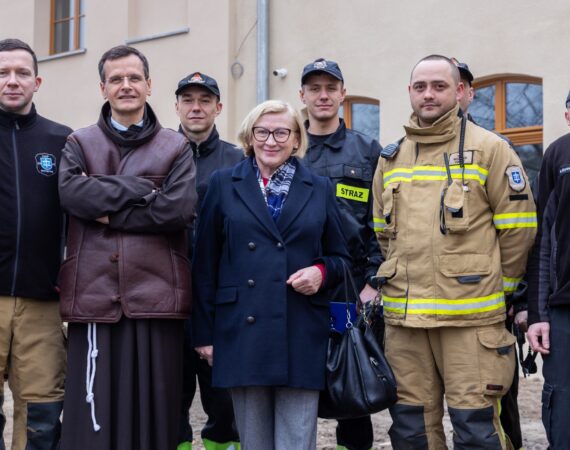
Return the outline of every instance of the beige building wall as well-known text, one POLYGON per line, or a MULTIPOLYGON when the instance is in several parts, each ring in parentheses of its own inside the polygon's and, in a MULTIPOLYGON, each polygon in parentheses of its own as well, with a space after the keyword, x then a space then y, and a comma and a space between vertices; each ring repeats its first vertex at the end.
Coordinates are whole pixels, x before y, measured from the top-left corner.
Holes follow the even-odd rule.
MULTIPOLYGON (((381 143, 385 145, 400 137, 410 112, 407 85, 411 68, 419 58, 432 53, 454 56, 468 64, 476 77, 504 74, 523 74, 542 78, 544 99, 544 144, 569 131, 563 119, 564 101, 570 87, 570 63, 567 57, 567 44, 570 40, 570 2, 563 0, 540 2, 529 0, 484 0, 469 3, 453 0, 395 1, 387 0, 270 0, 269 45, 270 69, 287 68, 286 78, 269 77, 270 97, 288 100, 298 107, 302 106, 298 98, 300 75, 303 65, 321 56, 338 61, 344 73, 348 94, 377 98, 381 106, 381 143)), ((153 90, 150 102, 164 126, 177 127, 173 93, 179 79, 192 71, 200 70, 216 78, 220 86, 224 108, 217 125, 224 139, 234 140, 240 121, 256 103, 256 41, 257 23, 256 0, 84 0, 86 4, 85 51, 70 56, 45 60, 39 64, 44 81, 36 100, 40 113, 77 128, 95 122, 102 101, 98 84, 97 63, 102 53, 112 46, 130 42, 144 53, 150 61, 153 90)), ((0 0, 0 37, 18 37, 34 45, 40 57, 47 56, 49 45, 49 0, 0 0)))

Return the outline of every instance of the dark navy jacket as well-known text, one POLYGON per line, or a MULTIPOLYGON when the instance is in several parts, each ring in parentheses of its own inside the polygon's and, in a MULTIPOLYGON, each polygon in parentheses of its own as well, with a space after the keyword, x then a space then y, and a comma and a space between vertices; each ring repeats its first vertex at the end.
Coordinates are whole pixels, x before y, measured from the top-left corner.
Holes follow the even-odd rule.
POLYGON ((299 163, 279 219, 275 223, 267 210, 252 164, 249 158, 234 167, 216 172, 212 176, 200 214, 193 265, 194 300, 193 327, 195 346, 214 345, 213 385, 219 387, 256 386, 286 386, 310 389, 323 389, 329 325, 329 299, 324 293, 328 287, 339 282, 342 275, 342 261, 349 265, 349 257, 331 184, 327 179, 315 175, 299 163), (317 294, 307 297, 287 286, 286 281, 292 273, 321 261, 326 265, 326 283, 317 294))

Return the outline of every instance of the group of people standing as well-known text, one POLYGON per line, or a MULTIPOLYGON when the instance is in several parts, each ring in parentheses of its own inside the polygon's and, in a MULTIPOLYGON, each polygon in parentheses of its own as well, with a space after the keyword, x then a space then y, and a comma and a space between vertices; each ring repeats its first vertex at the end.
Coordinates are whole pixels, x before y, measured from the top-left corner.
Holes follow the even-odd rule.
MULTIPOLYGON (((501 397, 509 390, 516 370, 514 339, 505 326, 507 305, 525 274, 527 258, 537 230, 537 218, 528 180, 518 156, 505 140, 471 122, 463 105, 472 98, 471 79, 461 80, 467 67, 437 54, 422 59, 412 70, 409 89, 413 112, 402 139, 382 149, 377 141, 348 128, 338 114, 346 93, 342 71, 336 62, 320 58, 304 66, 299 97, 306 107, 307 121, 287 102, 272 99, 253 108, 238 129, 241 149, 221 140, 214 124, 223 107, 218 82, 199 71, 182 78, 175 90, 175 109, 181 123, 178 132, 163 128, 147 101, 152 86, 147 58, 134 47, 117 46, 104 53, 98 65, 103 103, 97 123, 75 131, 37 115, 32 100, 41 83, 35 54, 28 45, 16 39, 0 40, 0 206, 4 212, 0 233, 0 367, 15 397, 13 449, 191 450, 193 435, 187 415, 198 384, 208 421, 200 434, 207 450, 315 449, 319 392, 324 388, 330 300, 344 300, 344 267, 349 267, 363 303, 382 299, 386 324, 385 350, 398 382, 398 402, 390 411, 393 421, 389 434, 394 449, 445 449, 442 419, 444 394, 453 426, 455 448, 507 449, 523 445, 501 423, 501 397), (66 342, 61 321, 69 322, 66 342)), ((566 449, 570 442, 553 409, 565 396, 563 357, 557 347, 565 314, 563 291, 552 314, 548 296, 564 288, 564 265, 554 265, 560 276, 553 281, 546 271, 563 242, 552 224, 564 217, 555 183, 566 167, 548 159, 550 178, 540 185, 539 212, 547 211, 549 231, 540 233, 540 294, 531 344, 557 361, 544 388, 551 394, 548 436, 553 449, 566 449)), ((340 449, 365 450, 372 448, 373 434, 370 416, 338 421, 337 440, 340 449)))

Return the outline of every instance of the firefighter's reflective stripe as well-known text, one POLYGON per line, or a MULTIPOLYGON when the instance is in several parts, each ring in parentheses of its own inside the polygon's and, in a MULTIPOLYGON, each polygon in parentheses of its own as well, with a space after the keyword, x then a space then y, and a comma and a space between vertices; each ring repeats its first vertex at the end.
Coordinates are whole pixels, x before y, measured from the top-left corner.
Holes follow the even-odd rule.
POLYGON ((386 220, 383 218, 374 217, 373 219, 373 223, 374 227, 373 227, 375 232, 383 232, 386 226, 386 220))
POLYGON ((518 285, 522 279, 523 278, 512 278, 502 276, 503 282, 503 286, 505 293, 512 293, 516 291, 518 286, 518 285))
POLYGON ((500 309, 505 307, 505 300, 504 293, 501 292, 482 297, 458 299, 412 299, 389 297, 385 295, 382 296, 385 313, 416 315, 426 314, 431 315, 462 315, 477 314, 500 309))
MULTIPOLYGON (((447 172, 445 166, 416 166, 412 168, 397 168, 389 171, 384 174, 383 179, 385 189, 390 183, 399 182, 410 182, 417 180, 441 181, 447 179, 447 172)), ((450 169, 452 178, 457 179, 475 180, 483 186, 486 182, 489 171, 476 164, 469 164, 464 166, 464 171, 459 167, 453 167, 450 169)))
POLYGON ((493 217, 493 221, 496 229, 525 228, 537 228, 537 216, 535 212, 523 212, 521 213, 511 213, 495 214, 493 217))

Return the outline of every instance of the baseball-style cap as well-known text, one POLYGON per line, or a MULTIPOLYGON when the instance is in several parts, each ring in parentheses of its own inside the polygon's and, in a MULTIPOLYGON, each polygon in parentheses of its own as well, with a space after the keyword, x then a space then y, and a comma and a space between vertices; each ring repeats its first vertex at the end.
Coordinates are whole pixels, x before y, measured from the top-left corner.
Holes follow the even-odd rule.
POLYGON ((569 108, 570 108, 570 90, 566 99, 566 107, 569 108))
POLYGON ((456 58, 452 57, 451 60, 457 67, 460 72, 460 75, 468 80, 468 81, 471 86, 473 79, 474 81, 474 77, 469 69, 468 64, 459 62, 456 58))
POLYGON ((301 84, 303 85, 308 75, 319 72, 328 74, 341 81, 344 82, 341 70, 336 62, 319 58, 313 62, 308 64, 304 67, 301 80, 301 84))
POLYGON ((220 96, 220 92, 216 80, 212 78, 205 74, 199 72, 195 72, 185 77, 179 81, 178 86, 175 92, 175 95, 179 95, 182 91, 188 87, 193 86, 200 86, 208 90, 214 94, 219 98, 220 96))

